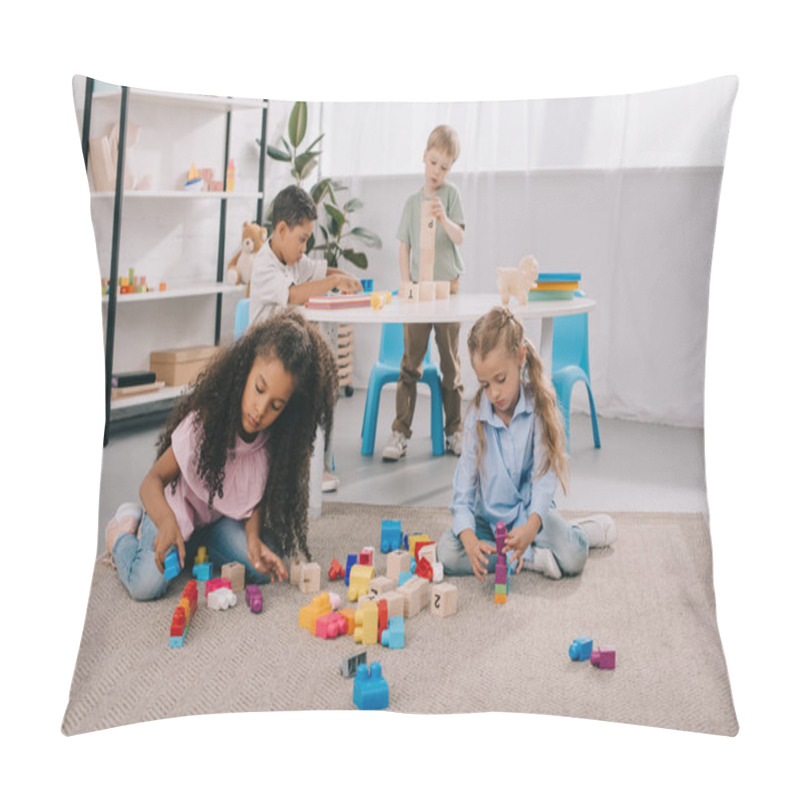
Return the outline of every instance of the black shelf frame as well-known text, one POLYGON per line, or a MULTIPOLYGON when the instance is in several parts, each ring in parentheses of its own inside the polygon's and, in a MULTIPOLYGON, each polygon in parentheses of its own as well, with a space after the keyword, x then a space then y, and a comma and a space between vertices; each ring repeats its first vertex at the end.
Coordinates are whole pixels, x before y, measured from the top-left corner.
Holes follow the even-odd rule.
MULTIPOLYGON (((105 417, 103 446, 107 446, 110 436, 111 410, 111 389, 118 294, 116 290, 119 274, 119 253, 121 238, 127 124, 130 87, 121 85, 116 182, 114 193, 114 205, 105 345, 105 417)), ((264 207, 263 198, 265 182, 266 140, 269 100, 262 99, 261 132, 259 153, 258 194, 256 220, 260 225, 264 207)), ((81 139, 85 169, 88 170, 92 107, 95 82, 93 78, 86 77, 81 139)), ((223 282, 225 271, 225 243, 227 212, 227 197, 220 199, 220 215, 217 260, 217 283, 223 282)), ((230 158, 230 137, 232 108, 225 110, 225 140, 223 170, 223 191, 228 190, 227 167, 230 158)), ((216 299, 214 344, 218 345, 221 337, 222 293, 218 293, 216 299)))

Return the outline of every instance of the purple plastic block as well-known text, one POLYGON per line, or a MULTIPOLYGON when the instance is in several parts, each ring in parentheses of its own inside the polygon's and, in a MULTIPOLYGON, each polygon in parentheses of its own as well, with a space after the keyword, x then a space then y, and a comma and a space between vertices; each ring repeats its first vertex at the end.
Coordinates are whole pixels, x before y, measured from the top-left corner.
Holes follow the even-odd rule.
POLYGON ((246 586, 246 602, 252 613, 261 613, 263 606, 263 596, 259 587, 253 584, 251 584, 246 586))
POLYGON ((616 652, 613 647, 601 647, 592 652, 590 658, 591 664, 601 669, 607 669, 611 670, 615 669, 615 660, 616 652))

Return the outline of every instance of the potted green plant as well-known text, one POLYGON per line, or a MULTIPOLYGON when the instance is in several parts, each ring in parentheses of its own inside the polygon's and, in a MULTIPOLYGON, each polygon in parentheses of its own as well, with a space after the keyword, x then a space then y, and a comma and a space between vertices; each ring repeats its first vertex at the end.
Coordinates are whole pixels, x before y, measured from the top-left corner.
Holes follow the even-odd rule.
MULTIPOLYGON (((308 240, 307 252, 317 251, 321 253, 330 267, 337 267, 342 259, 361 269, 367 269, 368 261, 366 253, 356 249, 350 244, 355 240, 365 246, 378 249, 382 247, 382 241, 376 233, 361 226, 352 226, 350 216, 365 205, 359 198, 346 198, 350 188, 345 183, 329 178, 322 178, 310 188, 309 193, 318 207, 318 216, 315 234, 308 240)), ((271 158, 291 165, 291 174, 299 186, 312 175, 319 162, 318 158, 322 151, 317 148, 324 135, 320 135, 307 146, 303 145, 308 125, 308 114, 307 103, 298 100, 293 106, 288 120, 286 136, 282 138, 283 149, 268 145, 267 154, 271 158)))

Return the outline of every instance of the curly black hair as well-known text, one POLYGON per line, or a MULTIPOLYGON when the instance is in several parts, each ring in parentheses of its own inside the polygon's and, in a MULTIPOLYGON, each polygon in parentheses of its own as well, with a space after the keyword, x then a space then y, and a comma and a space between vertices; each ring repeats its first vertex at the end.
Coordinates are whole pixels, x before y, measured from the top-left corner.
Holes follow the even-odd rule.
POLYGON ((198 377, 190 391, 181 396, 156 444, 158 458, 170 447, 173 430, 192 411, 198 412, 196 424, 200 432, 199 475, 209 490, 209 507, 216 496, 222 497, 226 463, 241 431, 241 401, 248 376, 257 357, 277 358, 296 382, 289 402, 268 430, 267 450, 269 462, 268 478, 260 506, 262 513, 262 540, 268 532, 270 543, 284 559, 295 555, 299 549, 311 561, 307 543, 309 465, 318 426, 322 426, 327 447, 332 430, 334 406, 338 392, 338 371, 332 349, 318 331, 298 310, 287 307, 259 324, 250 327, 238 341, 221 351, 198 377))

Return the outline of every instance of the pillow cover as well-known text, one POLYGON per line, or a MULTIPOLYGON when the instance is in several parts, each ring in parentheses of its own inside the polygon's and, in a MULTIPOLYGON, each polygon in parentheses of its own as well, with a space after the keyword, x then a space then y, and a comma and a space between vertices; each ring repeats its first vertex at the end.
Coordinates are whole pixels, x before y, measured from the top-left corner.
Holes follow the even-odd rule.
MULTIPOLYGON (((347 181, 354 227, 376 232, 387 246, 393 239, 404 201, 421 183, 420 157, 432 126, 445 120, 459 132, 461 151, 450 176, 461 192, 467 217, 462 294, 496 293, 495 267, 512 266, 533 250, 543 272, 580 274, 580 286, 595 303, 590 315, 591 390, 602 418, 643 425, 670 425, 702 436, 704 367, 709 275, 728 128, 737 83, 734 77, 640 95, 562 100, 451 104, 333 103, 307 109, 306 137, 300 137, 294 103, 123 90, 78 76, 73 87, 83 141, 100 272, 103 327, 112 355, 107 378, 107 446, 104 453, 98 556, 105 553, 105 525, 122 503, 131 500, 151 463, 163 413, 219 347, 230 345, 242 285, 225 282, 227 266, 242 245, 243 226, 266 222, 270 200, 288 182, 298 154, 323 130, 326 173, 347 181), (162 415, 152 427, 129 435, 128 423, 144 413, 162 415)), ((422 713, 526 711, 730 735, 738 730, 715 612, 708 519, 703 497, 691 507, 639 507, 633 486, 627 506, 611 508, 620 534, 613 548, 592 554, 584 575, 556 582, 526 572, 515 578, 505 607, 497 608, 487 587, 470 578, 447 578, 458 594, 455 614, 440 616, 436 601, 416 613, 406 605, 403 648, 363 643, 350 632, 327 641, 297 624, 317 594, 335 591, 355 615, 357 602, 327 567, 372 546, 375 575, 389 571, 389 554, 382 551, 381 522, 398 519, 405 534, 420 532, 436 541, 449 525, 448 501, 409 504, 364 490, 358 503, 326 503, 322 518, 310 522, 309 543, 322 577, 306 594, 294 583, 263 588, 263 612, 252 613, 242 587, 235 607, 213 611, 203 593, 203 572, 198 570, 199 595, 175 647, 169 647, 173 618, 192 570, 176 578, 165 597, 148 604, 131 600, 108 561, 98 558, 63 731, 68 735, 154 719, 232 711, 354 708, 354 681, 338 673, 341 664, 365 649, 369 663, 380 662, 389 688, 389 710, 422 713), (614 649, 616 665, 571 659, 571 646, 580 637, 592 638, 591 650, 614 649)), ((395 250, 362 236, 368 260, 367 276, 383 289, 398 284, 395 250)), ((355 327, 354 386, 365 387, 378 350, 373 325, 355 327)), ((335 447, 358 447, 357 430, 336 428, 335 447)), ((477 388, 462 346, 462 356, 466 397, 477 388)), ((587 394, 576 390, 571 411, 589 411, 587 394)), ((568 520, 594 510, 569 505, 558 501, 568 520)), ((573 442, 573 466, 578 469, 588 454, 573 442)), ((702 484, 702 462, 684 465, 702 484)), ((449 487, 455 459, 440 468, 449 487)), ((313 171, 302 178, 308 187, 321 176, 313 171)), ((608 443, 594 455, 601 470, 608 443)), ((425 590, 442 600, 435 582, 425 590)))

